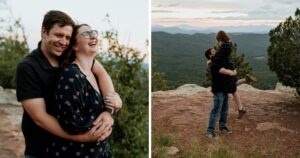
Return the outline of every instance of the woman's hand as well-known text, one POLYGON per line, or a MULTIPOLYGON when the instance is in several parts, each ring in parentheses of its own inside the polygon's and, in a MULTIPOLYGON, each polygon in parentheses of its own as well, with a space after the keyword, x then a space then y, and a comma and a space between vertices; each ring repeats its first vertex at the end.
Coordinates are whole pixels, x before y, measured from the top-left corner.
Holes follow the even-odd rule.
POLYGON ((106 112, 102 112, 94 122, 93 125, 94 125, 92 129, 89 132, 90 135, 97 136, 101 136, 96 140, 100 141, 104 140, 106 138, 110 135, 112 131, 112 127, 114 123, 114 121, 110 113, 106 112))
POLYGON ((114 92, 109 93, 104 99, 106 108, 107 107, 110 107, 114 109, 114 110, 118 110, 122 108, 122 101, 118 93, 114 92))

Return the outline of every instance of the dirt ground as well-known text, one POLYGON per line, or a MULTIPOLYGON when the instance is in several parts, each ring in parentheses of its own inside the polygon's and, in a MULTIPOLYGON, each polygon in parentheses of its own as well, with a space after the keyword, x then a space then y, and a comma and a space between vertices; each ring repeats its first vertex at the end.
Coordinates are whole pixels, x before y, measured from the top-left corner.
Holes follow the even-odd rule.
POLYGON ((21 106, 16 105, 4 104, 0 104, 0 158, 19 158, 23 157, 24 148, 25 148, 24 142, 24 138, 21 131, 21 118, 23 111, 21 107, 21 106))
MULTIPOLYGON (((226 149, 231 149, 237 152, 242 157, 261 157, 283 158, 296 157, 300 157, 300 99, 292 94, 273 91, 255 91, 239 90, 242 102, 247 112, 245 116, 239 120, 236 119, 237 113, 232 97, 230 97, 229 106, 228 126, 233 133, 224 135, 217 130, 218 140, 212 140, 205 137, 209 113, 212 106, 212 93, 208 91, 204 92, 199 92, 192 95, 172 95, 167 92, 161 93, 156 93, 152 94, 152 136, 156 136, 166 134, 172 135, 174 139, 172 146, 179 148, 179 152, 176 157, 187 157, 181 154, 188 150, 198 150, 202 153, 209 152, 215 146, 219 146, 227 145, 226 149)), ((152 147, 152 155, 159 155, 155 143, 152 147)), ((216 129, 219 128, 217 123, 216 129)))

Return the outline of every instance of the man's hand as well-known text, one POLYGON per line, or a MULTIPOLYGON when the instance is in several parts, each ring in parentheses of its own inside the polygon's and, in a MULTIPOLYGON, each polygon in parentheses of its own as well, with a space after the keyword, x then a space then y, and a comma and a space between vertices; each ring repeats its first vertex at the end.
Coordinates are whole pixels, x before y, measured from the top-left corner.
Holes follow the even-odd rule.
POLYGON ((122 108, 122 101, 118 93, 114 92, 109 93, 107 96, 106 95, 104 99, 105 103, 106 106, 109 107, 113 108, 114 110, 118 110, 122 108))
POLYGON ((102 112, 94 122, 94 127, 87 133, 92 136, 98 136, 98 139, 96 140, 100 141, 103 140, 111 134, 112 130, 112 126, 114 122, 114 121, 110 113, 106 112, 102 112))
POLYGON ((72 135, 71 137, 72 139, 70 140, 81 142, 98 142, 102 141, 110 135, 112 131, 112 127, 111 126, 108 130, 102 133, 91 134, 91 130, 83 134, 77 135, 72 135))
POLYGON ((109 137, 112 132, 112 127, 111 127, 108 129, 109 130, 104 133, 99 137, 98 136, 97 142, 103 141, 105 138, 109 137))
POLYGON ((80 142, 97 142, 101 141, 105 139, 106 133, 101 133, 93 135, 90 134, 90 131, 87 132, 82 134, 76 135, 70 135, 69 138, 70 140, 80 142))
POLYGON ((219 73, 224 74, 222 75, 232 76, 236 76, 237 75, 237 71, 235 70, 231 70, 223 68, 222 67, 219 71, 219 73))
POLYGON ((207 65, 210 65, 211 64, 211 60, 207 60, 207 65))
POLYGON ((236 76, 237 74, 237 72, 235 68, 233 71, 233 75, 231 76, 236 76))
POLYGON ((93 135, 94 134, 90 134, 90 131, 94 129, 93 128, 89 131, 83 134, 73 135, 69 134, 62 129, 58 122, 56 118, 46 112, 46 106, 43 98, 36 98, 32 99, 22 100, 22 105, 26 111, 37 125, 49 132, 57 136, 70 140, 80 142, 92 142, 101 141, 108 137, 111 134, 112 130, 111 126, 113 123, 113 120, 111 116, 106 112, 102 112, 103 116, 100 115, 98 118, 102 120, 103 124, 107 124, 107 120, 108 120, 112 121, 111 125, 107 129, 106 131, 97 133, 93 135), (104 117, 104 119, 100 118, 104 117))

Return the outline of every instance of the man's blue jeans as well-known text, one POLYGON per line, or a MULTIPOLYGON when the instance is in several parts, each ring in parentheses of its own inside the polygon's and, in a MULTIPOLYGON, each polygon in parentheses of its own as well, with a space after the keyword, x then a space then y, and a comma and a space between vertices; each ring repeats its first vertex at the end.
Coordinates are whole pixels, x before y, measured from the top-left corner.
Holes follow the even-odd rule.
POLYGON ((219 126, 220 129, 226 128, 227 119, 228 109, 228 94, 221 92, 217 92, 219 93, 215 93, 213 97, 213 102, 214 104, 212 109, 210 115, 209 119, 207 132, 211 132, 214 131, 217 119, 220 113, 219 126))

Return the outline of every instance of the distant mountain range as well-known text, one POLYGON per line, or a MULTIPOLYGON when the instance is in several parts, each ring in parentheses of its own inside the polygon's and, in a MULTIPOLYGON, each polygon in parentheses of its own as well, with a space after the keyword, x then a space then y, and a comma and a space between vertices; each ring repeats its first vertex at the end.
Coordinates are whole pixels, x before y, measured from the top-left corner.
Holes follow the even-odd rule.
POLYGON ((204 27, 198 27, 187 25, 180 25, 169 27, 167 27, 159 25, 156 25, 152 26, 152 32, 165 32, 173 34, 179 33, 186 34, 205 33, 214 33, 220 30, 223 30, 230 33, 268 33, 272 28, 272 26, 266 25, 256 25, 236 26, 228 26, 204 27))
MULTIPOLYGON (((153 70, 165 73, 165 78, 171 86, 176 87, 186 83, 195 83, 200 85, 205 80, 206 64, 206 59, 204 55, 205 50, 213 46, 215 42, 215 33, 206 34, 202 33, 191 34, 172 34, 164 32, 152 32, 152 63, 157 66, 153 70)), ((274 88, 277 81, 276 75, 270 71, 267 62, 268 55, 267 54, 267 49, 269 45, 269 38, 268 34, 248 33, 230 33, 233 43, 237 44, 238 53, 245 53, 245 60, 249 62, 260 82, 260 88, 265 89, 269 89, 274 88)))

